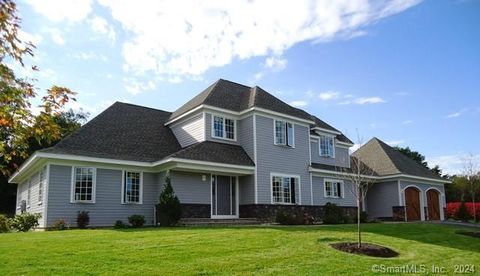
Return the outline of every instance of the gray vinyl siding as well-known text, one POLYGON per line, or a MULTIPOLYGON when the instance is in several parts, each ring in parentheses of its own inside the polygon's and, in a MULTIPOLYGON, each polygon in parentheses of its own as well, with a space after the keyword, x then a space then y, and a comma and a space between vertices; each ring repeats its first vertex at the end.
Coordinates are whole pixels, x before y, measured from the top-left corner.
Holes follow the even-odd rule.
POLYGON ((271 180, 270 175, 272 173, 291 175, 298 175, 300 178, 300 187, 301 191, 297 191, 296 195, 299 196, 301 192, 301 199, 297 200, 297 204, 307 205, 311 205, 310 182, 310 177, 308 169, 309 165, 309 127, 294 123, 294 130, 295 148, 274 145, 274 119, 260 115, 256 115, 257 153, 257 195, 259 204, 270 204, 272 200, 271 180))
MULTIPOLYGON (((240 129, 239 124, 240 126, 239 120, 236 120, 236 135, 237 135, 236 139, 237 141, 233 140, 222 139, 216 138, 212 136, 212 114, 210 113, 206 113, 205 116, 205 132, 206 140, 223 143, 232 144, 238 145, 240 143, 237 142, 238 140, 239 133, 243 131, 240 129)), ((220 116, 224 116, 228 118, 234 118, 231 116, 221 114, 217 114, 220 116)))
POLYGON ((254 204, 255 200, 254 175, 245 175, 247 176, 243 176, 239 177, 239 204, 254 204))
POLYGON ((173 133, 182 147, 185 147, 195 143, 200 142, 205 140, 205 124, 204 120, 203 113, 200 113, 178 124, 174 125, 171 129, 173 133))
POLYGON ((344 167, 350 167, 349 160, 349 153, 348 149, 341 147, 335 147, 335 158, 326 157, 320 156, 319 151, 319 146, 318 139, 315 139, 310 142, 311 144, 311 151, 312 163, 317 163, 335 166, 344 167))
MULTIPOLYGON (((40 171, 40 170, 34 173, 30 178, 18 185, 17 192, 17 203, 16 214, 20 214, 21 211, 20 207, 22 200, 27 201, 27 207, 26 212, 30 213, 39 214, 42 216, 39 220, 39 227, 44 227, 44 216, 45 218, 44 209, 44 205, 45 203, 43 197, 41 201, 39 199, 40 171), (31 192, 30 196, 31 200, 28 203, 28 197, 29 181, 30 183, 30 192, 31 192)), ((45 196, 45 188, 46 184, 45 182, 42 188, 43 190, 43 196, 45 196)))
POLYGON ((444 206, 440 206, 442 207, 446 207, 444 185, 442 184, 429 184, 425 182, 420 181, 416 182, 410 181, 400 180, 401 196, 401 200, 402 204, 401 205, 403 206, 405 201, 404 196, 404 189, 408 186, 413 185, 419 188, 421 191, 422 200, 424 204, 424 206, 427 206, 427 202, 426 191, 430 188, 434 188, 438 189, 441 193, 442 195, 440 203, 444 206))
POLYGON ((254 143, 253 122, 253 116, 250 116, 238 121, 238 128, 237 130, 238 142, 253 161, 254 159, 254 143))
POLYGON ((153 225, 154 205, 158 202, 159 188, 159 174, 149 173, 143 173, 143 204, 121 204, 121 198, 122 170, 100 169, 99 167, 96 171, 96 199, 94 204, 84 203, 70 203, 71 187, 71 180, 72 166, 50 165, 50 172, 47 217, 49 227, 58 219, 65 219, 72 226, 76 226, 76 218, 79 211, 89 211, 90 221, 90 226, 112 226, 118 219, 128 224, 128 217, 134 214, 145 216, 146 224, 153 225))
POLYGON ((399 200, 398 189, 398 185, 397 181, 390 181, 388 182, 380 182, 372 184, 367 193, 366 198, 366 210, 369 216, 370 217, 374 218, 389 217, 393 217, 392 206, 400 206, 399 200))
MULTIPOLYGON (((354 207, 356 206, 356 198, 352 192, 352 184, 344 179, 343 194, 343 198, 335 198, 325 197, 324 190, 324 181, 325 177, 312 176, 313 204, 319 206, 325 205, 327 202, 334 203, 339 206, 354 207)), ((326 177, 327 179, 331 179, 335 180, 335 178, 330 177, 326 177)), ((340 180, 342 179, 337 179, 340 180)))
MULTIPOLYGON (((210 188, 211 178, 210 174, 178 171, 171 171, 170 174, 171 179, 171 183, 175 193, 179 199, 181 203, 202 204, 211 204, 211 197, 210 188), (202 175, 206 175, 206 180, 202 182, 202 175)), ((161 182, 163 187, 164 180, 162 180, 161 182)))

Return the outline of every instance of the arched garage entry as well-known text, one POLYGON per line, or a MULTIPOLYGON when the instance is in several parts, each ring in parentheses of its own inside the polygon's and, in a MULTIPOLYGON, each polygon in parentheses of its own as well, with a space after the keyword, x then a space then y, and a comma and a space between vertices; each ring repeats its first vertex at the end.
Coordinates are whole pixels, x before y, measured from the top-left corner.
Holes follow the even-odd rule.
POLYGON ((440 220, 441 216, 440 215, 440 192, 437 190, 432 188, 432 189, 427 190, 426 194, 427 196, 428 216, 428 220, 440 220))
POLYGON ((405 199, 406 213, 407 221, 412 221, 421 220, 421 216, 420 195, 420 191, 417 187, 410 186, 405 189, 405 199))

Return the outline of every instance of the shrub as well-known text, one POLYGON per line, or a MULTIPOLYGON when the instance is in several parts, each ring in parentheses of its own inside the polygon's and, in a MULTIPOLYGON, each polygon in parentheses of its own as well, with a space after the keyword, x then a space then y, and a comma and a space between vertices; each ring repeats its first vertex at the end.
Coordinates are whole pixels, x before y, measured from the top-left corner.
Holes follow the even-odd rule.
MULTIPOLYGON (((448 202, 446 208, 446 217, 448 218, 459 219, 457 216, 458 209, 459 209, 462 203, 460 202, 448 202)), ((466 208, 471 218, 472 217, 473 219, 473 203, 471 202, 465 202, 466 208)), ((477 202, 475 205, 476 208, 477 218, 480 218, 480 202, 477 202)))
POLYGON ((116 229, 121 229, 126 228, 129 226, 127 225, 121 220, 117 220, 114 225, 115 230, 116 229))
POLYGON ((324 216, 323 223, 328 224, 340 224, 348 222, 348 218, 345 214, 344 210, 340 207, 333 203, 329 202, 325 204, 324 211, 324 216))
POLYGON ((456 214, 456 218, 462 221, 467 222, 473 217, 469 214, 469 213, 466 205, 464 201, 462 201, 458 209, 456 214))
MULTIPOLYGON (((368 216, 367 212, 363 211, 361 211, 360 216, 360 222, 363 223, 367 223, 368 221, 368 216)), ((358 219, 357 221, 357 214, 355 211, 355 214, 353 218, 353 222, 356 223, 357 223, 358 219)))
POLYGON ((128 216, 128 220, 132 227, 142 227, 145 223, 145 217, 141 215, 133 215, 129 217, 128 216))
POLYGON ((52 228, 58 230, 65 230, 69 229, 69 226, 67 222, 63 219, 59 219, 55 221, 52 228))
POLYGON ((38 214, 26 213, 26 212, 19 215, 15 215, 10 221, 11 226, 12 228, 18 230, 16 231, 26 232, 38 226, 39 225, 38 221, 41 217, 40 213, 38 214))
POLYGON ((0 233, 5 233, 10 231, 10 224, 9 217, 8 219, 6 215, 0 214, 0 233))
POLYGON ((277 211, 275 221, 280 224, 285 225, 300 225, 313 224, 314 222, 314 217, 309 214, 305 212, 290 213, 282 211, 277 211))
POLYGON ((85 229, 89 223, 90 219, 89 216, 89 212, 87 211, 79 211, 78 213, 76 223, 77 221, 77 227, 81 229, 85 229))
POLYGON ((165 179, 165 183, 163 191, 160 195, 159 202, 156 207, 157 209, 157 215, 158 221, 161 226, 171 226, 176 224, 180 220, 182 212, 180 202, 178 198, 175 194, 171 185, 170 177, 167 175, 165 179))

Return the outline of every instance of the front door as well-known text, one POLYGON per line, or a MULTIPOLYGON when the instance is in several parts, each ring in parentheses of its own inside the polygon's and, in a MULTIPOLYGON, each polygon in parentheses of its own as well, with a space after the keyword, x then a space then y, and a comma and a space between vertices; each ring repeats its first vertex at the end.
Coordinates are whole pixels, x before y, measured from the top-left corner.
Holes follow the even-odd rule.
POLYGON ((237 177, 231 176, 216 175, 212 175, 212 185, 211 189, 212 195, 212 218, 238 218, 238 198, 237 181, 237 177))

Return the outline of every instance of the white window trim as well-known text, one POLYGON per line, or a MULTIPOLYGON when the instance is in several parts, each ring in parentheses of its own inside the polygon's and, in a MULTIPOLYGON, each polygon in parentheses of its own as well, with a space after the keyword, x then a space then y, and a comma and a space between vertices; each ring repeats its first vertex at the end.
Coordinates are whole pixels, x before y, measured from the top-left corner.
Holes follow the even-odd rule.
POLYGON ((211 137, 215 139, 219 139, 229 141, 237 141, 237 125, 238 121, 235 119, 234 118, 218 114, 213 114, 212 112, 211 117, 211 137), (215 117, 219 117, 223 118, 223 133, 224 137, 220 137, 215 135, 214 123, 214 119, 215 117), (226 127, 225 120, 228 119, 234 121, 234 139, 232 139, 226 138, 226 127))
MULTIPOLYGON (((273 133, 274 145, 282 147, 291 148, 295 148, 295 123, 292 122, 288 120, 280 119, 273 119, 273 133), (290 123, 292 126, 292 145, 290 146, 285 144, 281 144, 277 143, 276 138, 276 123, 277 121, 286 123, 290 123)), ((287 137, 288 135, 286 131, 285 135, 286 135, 285 139, 287 140, 287 137)), ((286 130, 287 132, 287 127, 286 130)))
POLYGON ((29 178, 28 182, 27 193, 26 208, 28 209, 30 208, 31 200, 31 194, 32 180, 33 176, 29 178))
POLYGON ((331 179, 324 179, 323 183, 324 191, 324 197, 327 198, 338 198, 336 199, 344 198, 345 192, 345 187, 344 182, 343 180, 331 179), (341 187, 340 196, 328 196, 326 192, 326 182, 339 183, 341 183, 341 187))
POLYGON ((71 194, 70 203, 94 204, 95 204, 96 200, 96 186, 97 170, 95 167, 87 166, 72 166, 71 177, 71 194), (93 169, 92 184, 92 200, 75 200, 75 172, 76 168, 89 168, 93 169))
MULTIPOLYGON (((270 173, 270 177, 269 180, 270 184, 270 188, 271 204, 282 205, 301 205, 301 180, 300 175, 296 175, 277 173, 270 173), (298 200, 294 203, 276 202, 274 201, 273 190, 273 177, 281 177, 296 178, 297 181, 295 187, 298 191, 298 200)), ((296 194, 296 199, 297 199, 297 193, 296 194)))
POLYGON ((336 146, 336 141, 335 136, 323 134, 322 133, 318 139, 318 144, 319 154, 321 157, 330 158, 335 158, 336 152, 335 148, 336 146), (332 156, 326 155, 322 155, 321 146, 321 136, 328 137, 333 139, 333 143, 332 156))
POLYGON ((39 175, 38 195, 38 205, 42 205, 44 200, 45 194, 46 193, 44 193, 47 180, 47 176, 46 174, 47 170, 47 166, 45 166, 40 170, 39 175), (42 184, 42 175, 44 176, 44 180, 45 180, 42 184), (40 194, 41 192, 41 196, 40 198, 40 194))
POLYGON ((137 205, 143 204, 143 171, 142 171, 122 170, 122 179, 121 184, 122 182, 121 189, 121 203, 126 205, 133 204, 139 204, 137 205), (139 198, 139 202, 125 202, 124 196, 125 190, 125 176, 126 172, 140 173, 140 181, 139 198))

